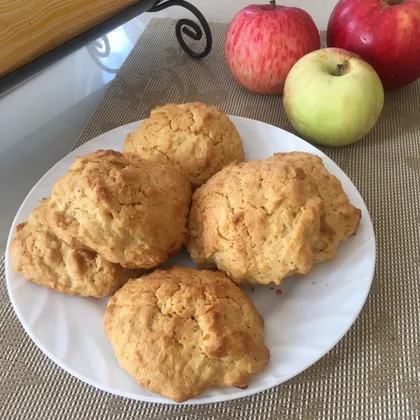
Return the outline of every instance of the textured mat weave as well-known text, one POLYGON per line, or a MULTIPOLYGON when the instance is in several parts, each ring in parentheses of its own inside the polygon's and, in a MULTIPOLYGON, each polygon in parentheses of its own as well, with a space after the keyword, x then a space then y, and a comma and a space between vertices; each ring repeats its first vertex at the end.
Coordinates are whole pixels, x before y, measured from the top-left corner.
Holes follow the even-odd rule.
MULTIPOLYGON (((342 149, 323 149, 351 178, 365 199, 374 223, 378 248, 376 275, 368 301, 361 315, 349 333, 329 354, 304 373, 283 385, 248 398, 224 403, 201 406, 170 406, 141 403, 117 397, 95 389, 81 382, 54 365, 29 339, 15 316, 6 291, 3 259, 0 270, 0 419, 53 419, 57 420, 124 419, 254 419, 258 420, 281 419, 420 419, 420 115, 420 82, 407 88, 387 93, 385 108, 381 120, 365 141, 342 149)), ((220 106, 228 113, 257 119, 291 130, 284 115, 280 98, 254 95, 243 90, 235 83, 226 68, 223 55, 223 43, 226 25, 213 23, 214 47, 210 56, 201 61, 194 61, 181 52, 174 35, 174 21, 166 19, 152 21, 110 87, 79 139, 75 147, 110 129, 146 117, 152 107, 159 104, 197 100, 220 106)))

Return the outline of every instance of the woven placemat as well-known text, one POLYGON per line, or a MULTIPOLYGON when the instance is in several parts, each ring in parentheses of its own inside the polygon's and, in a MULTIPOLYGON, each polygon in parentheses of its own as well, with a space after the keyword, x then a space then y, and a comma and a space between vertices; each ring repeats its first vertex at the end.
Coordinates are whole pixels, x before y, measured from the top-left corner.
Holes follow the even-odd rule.
MULTIPOLYGON (((15 316, 6 291, 3 259, 0 270, 0 419, 54 419, 59 420, 116 419, 254 419, 258 420, 281 419, 420 419, 420 293, 420 82, 406 88, 387 93, 385 109, 379 123, 363 142, 340 149, 323 149, 351 178, 365 199, 374 223, 378 248, 376 276, 367 304, 352 329, 327 356, 299 376, 280 386, 251 397, 224 403, 199 406, 176 406, 141 403, 107 394, 79 381, 55 365, 29 339, 15 316)), ((221 107, 228 113, 261 120, 292 131, 283 112, 281 98, 255 95, 245 91, 236 84, 227 70, 222 52, 226 24, 212 24, 214 47, 210 56, 200 61, 192 60, 182 52, 174 36, 174 21, 157 19, 152 21, 115 79, 77 142, 75 147, 110 129, 148 116, 150 109, 159 104, 198 100, 221 107)))

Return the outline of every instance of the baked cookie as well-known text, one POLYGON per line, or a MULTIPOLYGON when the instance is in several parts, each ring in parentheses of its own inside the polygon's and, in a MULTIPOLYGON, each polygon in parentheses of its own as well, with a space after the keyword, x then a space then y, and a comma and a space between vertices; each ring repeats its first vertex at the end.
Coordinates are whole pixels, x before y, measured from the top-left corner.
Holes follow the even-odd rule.
POLYGON ((263 370, 269 359, 269 351, 264 343, 264 323, 248 296, 229 280, 223 272, 201 271, 185 267, 174 267, 168 270, 157 270, 150 274, 130 281, 111 298, 106 311, 104 323, 105 332, 112 345, 121 367, 125 370, 141 385, 154 393, 158 393, 177 402, 182 402, 198 395, 209 387, 247 387, 252 373, 263 370))
POLYGON ((313 179, 305 175, 303 170, 278 159, 271 158, 266 160, 258 160, 227 166, 194 193, 189 218, 189 239, 187 246, 193 260, 202 268, 215 267, 226 272, 232 280, 238 283, 264 284, 273 283, 278 284, 287 276, 306 273, 312 268, 314 260, 313 247, 319 241, 320 229, 320 221, 323 216, 323 201, 319 195, 317 186, 313 179))
POLYGON ((315 263, 329 260, 335 257, 338 247, 340 243, 356 233, 361 219, 361 211, 350 203, 348 196, 345 193, 339 180, 327 171, 321 158, 312 154, 301 152, 293 152, 291 153, 279 153, 274 155, 274 158, 290 163, 304 170, 305 173, 313 178, 318 187, 320 196, 324 201, 324 206, 325 214, 321 221, 321 232, 319 240, 315 243, 313 247, 315 258, 315 263))
POLYGON ((133 132, 127 136, 123 153, 133 153, 145 159, 165 163, 172 163, 185 173, 194 189, 203 184, 214 174, 228 164, 235 161, 241 162, 244 158, 242 141, 236 128, 224 112, 217 108, 199 102, 183 104, 169 104, 152 110, 150 118, 146 120, 133 132))
POLYGON ((131 277, 138 276, 139 271, 124 269, 119 265, 108 262, 97 254, 84 250, 75 250, 59 239, 49 227, 46 221, 47 199, 41 201, 38 207, 32 211, 27 222, 19 224, 16 228, 16 232, 10 246, 10 252, 13 268, 25 278, 38 284, 66 294, 100 298, 112 295, 117 290, 131 277))
POLYGON ((181 172, 171 165, 155 163, 133 156, 126 156, 113 150, 100 150, 77 159, 68 173, 55 182, 49 208, 48 221, 57 236, 75 248, 83 248, 95 251, 109 261, 120 264, 128 268, 151 268, 163 262, 178 251, 186 238, 186 222, 191 195, 191 188, 189 182, 181 172))

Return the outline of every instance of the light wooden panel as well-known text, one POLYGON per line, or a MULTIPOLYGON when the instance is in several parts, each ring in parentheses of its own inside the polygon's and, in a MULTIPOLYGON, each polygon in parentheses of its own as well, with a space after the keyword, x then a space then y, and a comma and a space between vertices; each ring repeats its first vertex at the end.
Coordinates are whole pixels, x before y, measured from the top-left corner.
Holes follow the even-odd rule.
POLYGON ((136 2, 136 0, 0 0, 0 76, 4 75, 26 63, 112 16, 136 2))

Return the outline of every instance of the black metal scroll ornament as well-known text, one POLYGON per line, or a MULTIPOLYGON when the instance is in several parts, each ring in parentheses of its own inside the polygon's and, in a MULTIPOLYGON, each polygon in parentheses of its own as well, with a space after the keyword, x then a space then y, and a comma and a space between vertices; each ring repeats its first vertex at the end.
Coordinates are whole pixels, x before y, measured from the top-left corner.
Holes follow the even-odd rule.
POLYGON ((211 30, 207 21, 203 14, 194 6, 190 3, 184 0, 167 0, 150 9, 149 12, 157 12, 172 6, 180 6, 185 8, 191 12, 197 18, 203 29, 193 20, 189 19, 180 19, 176 24, 175 30, 177 39, 180 45, 183 49, 190 57, 198 59, 206 57, 212 49, 212 37, 211 30), (184 35, 196 41, 202 40, 203 34, 203 30, 206 40, 205 49, 201 52, 193 51, 187 44, 184 39, 184 35))

